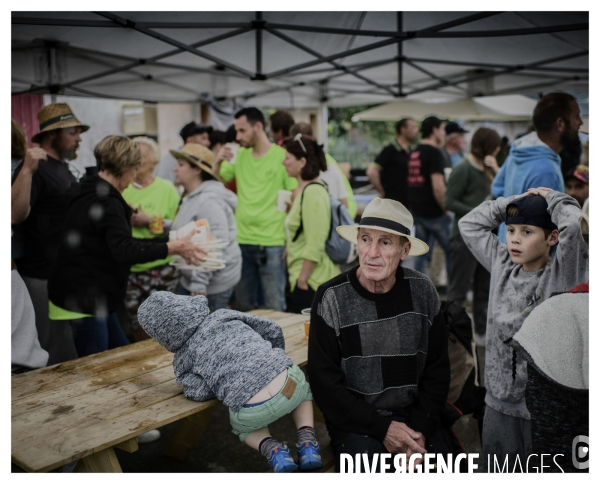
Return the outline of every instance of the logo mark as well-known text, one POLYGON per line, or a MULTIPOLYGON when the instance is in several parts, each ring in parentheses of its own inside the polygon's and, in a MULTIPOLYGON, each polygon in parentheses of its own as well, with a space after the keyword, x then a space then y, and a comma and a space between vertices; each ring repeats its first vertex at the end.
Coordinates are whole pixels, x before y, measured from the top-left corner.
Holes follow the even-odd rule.
POLYGON ((584 470, 589 468, 589 436, 579 435, 573 439, 572 446, 572 461, 575 468, 579 470, 584 470))

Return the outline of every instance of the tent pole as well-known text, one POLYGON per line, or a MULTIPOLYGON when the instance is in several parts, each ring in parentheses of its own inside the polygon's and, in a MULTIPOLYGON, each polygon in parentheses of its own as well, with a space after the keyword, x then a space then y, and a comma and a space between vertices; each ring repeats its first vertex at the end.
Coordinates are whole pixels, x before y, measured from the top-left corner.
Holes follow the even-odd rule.
MULTIPOLYGON (((398 70, 398 90, 397 97, 404 97, 403 90, 403 42, 397 42, 398 70)), ((400 35, 403 29, 403 12, 397 12, 397 30, 400 35)))
POLYGON ((263 40, 263 33, 264 23, 263 16, 262 12, 256 12, 255 16, 256 18, 255 23, 254 21, 256 40, 255 39, 256 57, 256 72, 252 79, 255 80, 265 80, 266 78, 262 71, 263 40))
POLYGON ((318 140, 320 140, 324 147, 324 150, 327 154, 328 150, 328 128, 327 130, 328 122, 328 106, 326 102, 320 104, 320 114, 319 131, 318 140))

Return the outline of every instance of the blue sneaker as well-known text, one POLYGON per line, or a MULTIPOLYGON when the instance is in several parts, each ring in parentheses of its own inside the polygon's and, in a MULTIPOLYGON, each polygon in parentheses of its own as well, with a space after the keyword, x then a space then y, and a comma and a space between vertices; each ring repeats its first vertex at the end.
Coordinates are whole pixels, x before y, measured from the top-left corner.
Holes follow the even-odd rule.
POLYGON ((272 468, 275 473, 287 473, 296 472, 298 468, 297 464, 294 461, 288 447, 284 444, 279 445, 279 446, 272 450, 268 461, 272 468))
POLYGON ((298 445, 296 449, 298 453, 299 467, 300 470, 305 470, 322 468, 322 463, 320 451, 320 447, 318 443, 316 445, 311 442, 305 442, 305 443, 298 445))

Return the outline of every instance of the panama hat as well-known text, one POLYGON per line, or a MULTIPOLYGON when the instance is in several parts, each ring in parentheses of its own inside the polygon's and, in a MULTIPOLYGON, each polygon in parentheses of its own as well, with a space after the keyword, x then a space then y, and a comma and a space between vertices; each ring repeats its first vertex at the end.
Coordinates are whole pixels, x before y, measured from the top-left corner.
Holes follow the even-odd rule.
POLYGON ((186 143, 181 151, 170 150, 170 153, 176 158, 183 158, 192 164, 203 170, 216 178, 218 178, 212 171, 214 160, 214 155, 211 150, 202 145, 194 143, 186 143))
POLYGON ((89 126, 83 124, 76 118, 68 104, 64 103, 57 103, 44 106, 38 111, 37 116, 39 124, 39 132, 32 136, 31 141, 38 144, 41 140, 41 133, 63 128, 80 127, 82 132, 89 130, 89 126))
POLYGON ((414 225, 413 217, 405 206, 400 202, 390 199, 382 199, 376 196, 366 207, 363 213, 359 225, 352 225, 340 226, 336 228, 339 235, 352 243, 356 244, 358 239, 358 234, 359 228, 368 228, 399 235, 407 238, 411 243, 411 248, 408 255, 413 256, 417 256, 425 254, 429 251, 428 245, 419 239, 410 235, 410 228, 414 225))

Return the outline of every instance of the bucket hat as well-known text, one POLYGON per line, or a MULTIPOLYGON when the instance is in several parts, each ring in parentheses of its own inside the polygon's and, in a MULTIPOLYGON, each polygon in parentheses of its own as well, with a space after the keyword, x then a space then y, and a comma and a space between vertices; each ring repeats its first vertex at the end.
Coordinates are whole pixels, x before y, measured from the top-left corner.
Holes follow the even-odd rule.
POLYGON ((82 132, 89 130, 89 126, 81 123, 73 113, 68 104, 64 103, 57 103, 44 106, 38 111, 37 116, 39 124, 39 132, 32 136, 31 141, 39 144, 41 140, 41 133, 63 128, 80 127, 82 132))
POLYGON ((419 239, 410 235, 411 228, 414 224, 413 216, 403 204, 395 200, 376 197, 366 207, 363 213, 359 224, 340 226, 335 229, 339 235, 352 243, 356 244, 358 239, 358 234, 359 228, 368 228, 399 235, 407 238, 411 243, 411 248, 408 255, 413 256, 417 256, 425 254, 429 251, 428 245, 419 239))
POLYGON ((170 153, 176 158, 183 158, 204 171, 217 178, 218 178, 213 172, 214 155, 212 151, 204 146, 194 143, 186 143, 181 151, 170 150, 170 153))

